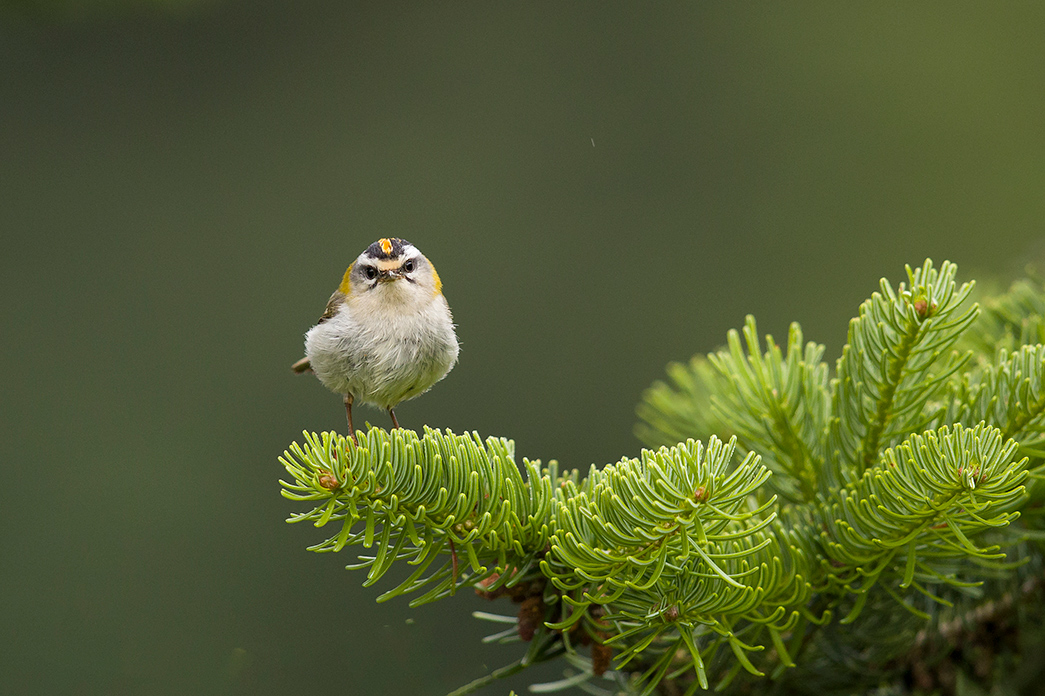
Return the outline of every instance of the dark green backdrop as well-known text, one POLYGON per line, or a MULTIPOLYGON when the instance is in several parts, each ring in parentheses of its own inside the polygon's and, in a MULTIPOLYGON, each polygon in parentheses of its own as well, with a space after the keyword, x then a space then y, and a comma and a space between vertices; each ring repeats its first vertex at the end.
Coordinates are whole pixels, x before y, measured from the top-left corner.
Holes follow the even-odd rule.
MULTIPOLYGON (((342 556, 307 554, 319 531, 282 522, 296 507, 279 497, 277 456, 303 429, 344 428, 340 399, 287 369, 347 264, 377 237, 399 235, 416 243, 438 267, 459 327, 462 360, 444 383, 398 411, 402 422, 513 437, 520 455, 584 467, 636 454, 633 406, 668 362, 715 348, 749 311, 779 337, 793 319, 837 357, 849 319, 883 274, 898 282, 905 262, 954 260, 964 276, 1007 277, 1040 254, 1045 208, 1045 12, 1042 5, 637 3, 443 3, 229 2, 177 11, 51 12, 23 3, 0 10, 0 187, 3 488, 0 503, 0 692, 14 694, 440 694, 509 660, 512 652, 479 645, 486 628, 466 615, 484 604, 472 597, 412 611, 402 600, 378 607, 342 556)), ((527 675, 484 693, 525 688, 527 675)), ((383 413, 360 412, 383 426, 383 413)))

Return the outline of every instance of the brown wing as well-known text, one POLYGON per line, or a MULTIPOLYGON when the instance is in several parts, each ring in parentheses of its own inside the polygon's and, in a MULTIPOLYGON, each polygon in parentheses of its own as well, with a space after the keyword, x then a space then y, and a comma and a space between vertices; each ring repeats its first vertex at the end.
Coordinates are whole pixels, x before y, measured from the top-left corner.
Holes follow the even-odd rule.
POLYGON ((321 323, 335 316, 346 296, 340 290, 336 290, 329 299, 324 312, 317 323, 321 323))

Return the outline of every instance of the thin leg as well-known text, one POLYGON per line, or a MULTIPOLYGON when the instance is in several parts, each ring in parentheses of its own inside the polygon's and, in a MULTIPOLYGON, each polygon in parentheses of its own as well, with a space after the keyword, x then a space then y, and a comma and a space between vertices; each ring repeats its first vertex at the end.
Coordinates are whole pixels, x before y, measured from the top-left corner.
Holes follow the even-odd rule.
POLYGON ((358 445, 358 441, 356 437, 355 430, 353 426, 352 413, 352 408, 353 398, 352 394, 344 394, 344 402, 346 409, 347 419, 350 437, 351 437, 354 443, 358 445))
POLYGON ((393 409, 389 407, 388 411, 391 417, 394 429, 399 429, 400 427, 393 409))

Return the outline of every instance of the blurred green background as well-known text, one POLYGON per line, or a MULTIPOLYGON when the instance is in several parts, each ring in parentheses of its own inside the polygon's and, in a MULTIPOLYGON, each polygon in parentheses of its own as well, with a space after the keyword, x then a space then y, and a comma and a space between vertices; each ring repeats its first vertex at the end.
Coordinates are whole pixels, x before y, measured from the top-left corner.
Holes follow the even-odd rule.
MULTIPOLYGON (((207 2, 23 2, 0 8, 0 229, 2 233, 3 485, 0 503, 0 694, 441 694, 513 659, 515 651, 478 644, 490 628, 467 617, 472 609, 512 611, 468 596, 411 611, 401 599, 378 607, 346 554, 317 556, 304 550, 326 532, 282 522, 296 507, 279 496, 277 456, 304 429, 344 429, 340 399, 288 370, 346 265, 373 240, 394 234, 413 241, 438 267, 459 328, 461 363, 433 392, 398 409, 401 422, 514 437, 518 454, 584 468, 637 454, 633 407, 667 362, 714 349, 748 312, 777 337, 795 319, 836 358, 850 318, 881 276, 902 280, 904 263, 956 261, 962 277, 1008 278, 1045 250, 1045 5, 856 3, 489 3, 207 2)), ((560 674, 556 665, 484 690, 494 695, 560 674)), ((360 417, 386 427, 384 413, 363 409, 360 417)))

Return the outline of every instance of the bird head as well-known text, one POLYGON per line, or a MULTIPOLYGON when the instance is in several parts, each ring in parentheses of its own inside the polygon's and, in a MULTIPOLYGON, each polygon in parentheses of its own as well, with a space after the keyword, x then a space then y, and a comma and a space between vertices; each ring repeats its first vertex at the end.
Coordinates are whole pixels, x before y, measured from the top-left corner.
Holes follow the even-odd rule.
POLYGON ((350 301, 422 301, 441 294, 441 281, 433 266, 419 250, 406 240, 395 238, 382 238, 370 245, 346 271, 339 289, 350 301))

